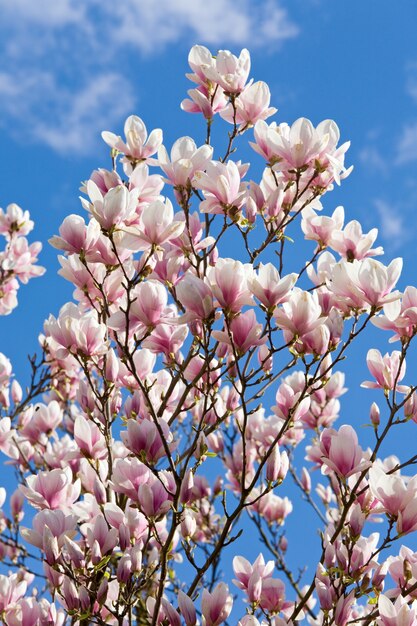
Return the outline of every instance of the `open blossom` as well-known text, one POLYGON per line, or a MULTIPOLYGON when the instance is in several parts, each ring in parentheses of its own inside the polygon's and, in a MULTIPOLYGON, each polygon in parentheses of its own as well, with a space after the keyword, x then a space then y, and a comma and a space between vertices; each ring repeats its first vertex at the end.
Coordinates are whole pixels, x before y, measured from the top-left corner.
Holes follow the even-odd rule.
POLYGON ((417 288, 413 286, 407 286, 401 298, 394 301, 386 303, 383 310, 383 315, 373 318, 372 323, 376 326, 385 330, 393 330, 394 336, 389 340, 392 342, 403 337, 412 337, 416 330, 417 326, 417 288))
POLYGON ((416 626, 417 622, 416 610, 414 606, 409 606, 407 599, 400 596, 394 602, 386 595, 380 593, 378 600, 378 608, 379 616, 377 620, 378 626, 416 626))
POLYGON ((264 120, 276 113, 277 109, 270 106, 270 91, 268 85, 262 81, 259 81, 248 85, 245 88, 234 101, 234 103, 229 103, 224 109, 220 111, 220 116, 227 121, 231 123, 236 123, 242 129, 256 124, 257 120, 264 120))
POLYGON ((362 387, 374 389, 381 388, 385 390, 392 390, 395 388, 399 391, 407 392, 408 388, 398 384, 404 377, 406 370, 406 362, 399 351, 394 351, 390 354, 386 353, 383 357, 378 349, 369 349, 367 356, 367 364, 371 374, 375 377, 375 381, 366 381, 361 384, 362 387))
POLYGON ((58 347, 58 353, 63 359, 70 353, 75 354, 80 353, 86 356, 95 356, 103 354, 107 351, 107 343, 106 338, 107 332, 107 328, 104 324, 97 322, 97 315, 95 311, 91 311, 84 313, 73 303, 67 303, 61 309, 57 320, 52 314, 44 324, 45 333, 52 338, 58 347))
POLYGON ((196 171, 200 170, 204 171, 213 154, 213 148, 205 144, 198 149, 192 137, 182 137, 175 142, 171 150, 170 159, 166 149, 162 144, 158 151, 158 164, 164 172, 169 182, 175 186, 184 187, 191 181, 196 171))
POLYGON ((218 583, 214 590, 210 593, 207 589, 203 589, 201 604, 202 618, 202 622, 203 626, 218 626, 228 618, 232 609, 233 603, 233 599, 229 591, 228 586, 224 583, 218 583))
POLYGON ((227 311, 239 312, 244 305, 250 305, 254 303, 248 287, 248 279, 251 275, 252 269, 249 264, 243 264, 239 261, 226 258, 221 258, 217 260, 215 267, 208 269, 207 278, 211 291, 221 307, 227 311))
POLYGON ((134 215, 137 205, 139 190, 135 189, 128 191, 125 185, 121 184, 112 188, 103 195, 94 181, 90 180, 87 183, 87 192, 91 202, 82 199, 82 203, 85 209, 89 211, 98 222, 104 230, 109 230, 115 226, 119 225, 134 215))
POLYGON ((307 240, 312 240, 317 241, 319 245, 319 249, 326 247, 333 241, 336 235, 341 229, 343 227, 344 219, 344 210, 342 206, 336 208, 331 217, 324 215, 320 216, 315 212, 313 208, 308 206, 302 212, 302 217, 301 226, 307 240))
POLYGON ((318 297, 316 292, 311 293, 298 288, 294 288, 286 302, 274 311, 274 317, 278 326, 284 330, 286 338, 297 337, 301 337, 313 330, 324 322, 324 318, 322 315, 322 310, 319 304, 318 297))
POLYGON ((254 274, 248 278, 248 286, 253 295, 269 310, 288 299, 290 293, 298 277, 295 273, 290 274, 284 277, 280 278, 278 271, 272 263, 265 264, 260 263, 258 273, 258 275, 254 274))
POLYGON ((376 239, 378 234, 378 229, 374 228, 366 234, 363 234, 361 225, 358 221, 354 220, 347 224, 343 230, 339 230, 333 233, 330 244, 331 248, 336 251, 349 261, 356 259, 362 259, 383 254, 383 247, 371 248, 376 239))
POLYGON ((247 49, 243 49, 238 57, 226 50, 220 50, 215 58, 215 63, 205 63, 201 64, 201 70, 205 77, 211 81, 220 85, 227 94, 238 94, 243 91, 250 71, 250 66, 251 62, 249 53, 247 49))
POLYGON ((323 473, 328 473, 330 469, 343 478, 347 478, 353 474, 357 474, 370 465, 368 461, 365 457, 362 449, 359 445, 356 433, 350 425, 342 425, 338 431, 331 429, 325 429, 322 433, 320 441, 321 460, 324 465, 322 468, 323 473))
POLYGON ((128 162, 134 165, 138 162, 146 160, 156 153, 162 143, 162 131, 158 129, 153 130, 148 137, 146 127, 143 121, 135 115, 132 115, 127 118, 124 126, 125 140, 111 132, 107 131, 103 131, 102 136, 103 140, 112 148, 123 154, 128 162))
POLYGON ((123 242, 126 247, 134 251, 147 250, 155 247, 159 247, 172 239, 176 238, 183 232, 185 225, 184 221, 174 219, 174 212, 172 204, 167 197, 164 202, 157 200, 151 203, 144 208, 141 214, 139 223, 123 229, 124 235, 123 242))
POLYGON ((34 222, 30 218, 29 210, 23 211, 16 203, 12 203, 7 206, 5 211, 0 207, 0 234, 2 234, 8 239, 17 234, 20 236, 26 236, 33 230, 34 222))
POLYGON ((22 598, 26 591, 27 587, 27 581, 20 580, 18 574, 13 574, 9 576, 0 575, 0 613, 14 606, 19 599, 22 598))
POLYGON ((78 498, 80 494, 81 484, 79 479, 73 481, 72 470, 68 467, 62 470, 56 469, 50 471, 40 472, 36 475, 29 476, 26 480, 27 486, 21 486, 20 489, 31 504, 38 509, 57 509, 68 510, 71 506, 78 498))
POLYGON ((265 579, 269 578, 276 566, 272 560, 266 563, 262 554, 260 554, 252 565, 248 560, 241 556, 234 557, 233 562, 233 568, 236 578, 233 582, 239 589, 243 589, 246 593, 250 603, 259 602, 262 591, 262 584, 265 579))
POLYGON ((402 259, 398 258, 393 260, 387 267, 378 261, 370 258, 350 261, 343 260, 333 266, 331 276, 327 283, 327 287, 336 297, 341 298, 352 308, 366 309, 370 306, 377 308, 400 298, 400 292, 392 291, 398 281, 402 267, 402 259))
POLYGON ((213 331, 212 335, 217 340, 221 342, 234 347, 238 355, 242 355, 251 348, 266 343, 267 337, 262 335, 263 331, 263 325, 257 323, 255 311, 252 309, 235 317, 230 321, 229 330, 217 331, 213 331))
POLYGON ((87 225, 82 217, 77 215, 69 215, 63 221, 59 229, 60 235, 52 237, 48 242, 55 248, 71 253, 80 254, 82 251, 85 255, 87 260, 91 260, 91 256, 96 258, 95 245, 99 238, 100 234, 100 225, 96 219, 91 219, 87 225))
POLYGON ((228 100, 222 89, 218 88, 213 91, 212 83, 207 85, 202 84, 198 88, 187 90, 190 99, 184 99, 181 103, 181 108, 185 111, 191 113, 202 113, 207 120, 211 120, 215 114, 221 111, 226 107, 228 100))
POLYGON ((203 213, 218 214, 230 214, 232 217, 236 215, 242 207, 244 203, 246 195, 246 184, 241 182, 241 176, 247 169, 238 166, 240 165, 230 160, 225 163, 211 161, 207 164, 205 173, 200 171, 195 174, 193 181, 193 186, 203 191, 205 199, 200 205, 200 210, 203 213))

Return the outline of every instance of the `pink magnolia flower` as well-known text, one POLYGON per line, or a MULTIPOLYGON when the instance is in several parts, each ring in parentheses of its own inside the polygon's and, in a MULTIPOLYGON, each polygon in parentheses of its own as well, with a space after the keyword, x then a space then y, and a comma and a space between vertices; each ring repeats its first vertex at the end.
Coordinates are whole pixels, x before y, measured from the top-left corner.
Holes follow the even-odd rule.
POLYGON ((181 103, 181 109, 190 113, 202 113, 207 120, 211 120, 215 114, 221 111, 226 107, 228 100, 221 88, 213 88, 213 83, 209 83, 206 85, 200 85, 198 88, 187 90, 190 99, 184 99, 181 103))
POLYGON ((112 148, 125 155, 125 158, 134 165, 138 162, 146 160, 154 154, 155 154, 162 143, 162 131, 158 129, 153 130, 148 137, 146 127, 143 121, 135 115, 131 115, 126 120, 124 127, 124 131, 126 139, 125 143, 120 136, 108 131, 103 131, 102 136, 103 140, 112 148))
POLYGON ((34 222, 30 218, 29 210, 23 211, 19 205, 12 203, 7 206, 5 211, 0 207, 0 234, 3 234, 8 239, 15 235, 26 236, 33 230, 34 222))
POLYGON ((258 273, 258 275, 254 274, 248 278, 248 286, 253 295, 262 303, 267 310, 272 310, 279 304, 287 300, 292 289, 299 275, 293 273, 281 278, 275 266, 271 263, 264 264, 260 263, 258 273))
POLYGON ((66 513, 59 509, 52 510, 48 509, 43 509, 34 516, 31 529, 27 528, 21 528, 22 535, 26 541, 42 550, 44 543, 44 532, 47 527, 54 538, 57 538, 57 545, 61 548, 67 539, 72 539, 76 534, 76 524, 78 520, 77 515, 70 513, 66 513))
POLYGON ((373 259, 367 258, 350 262, 344 260, 333 266, 331 276, 327 281, 327 287, 335 296, 343 301, 350 307, 357 309, 366 309, 371 306, 375 308, 381 307, 385 304, 399 299, 400 293, 396 291, 392 291, 400 275, 402 266, 402 260, 398 258, 393 260, 388 267, 373 259))
POLYGON ((0 612, 7 610, 15 605, 25 593, 27 588, 27 581, 23 580, 20 580, 18 574, 13 574, 8 576, 0 575, 0 612))
POLYGON ((205 170, 213 155, 213 148, 205 144, 198 149, 193 139, 189 137, 182 137, 175 142, 172 148, 170 158, 168 156, 166 148, 162 145, 158 151, 158 164, 167 176, 167 181, 177 187, 186 187, 193 177, 196 171, 205 170))
POLYGON ((187 272, 182 280, 178 284, 176 288, 176 293, 179 300, 186 310, 186 314, 181 318, 183 321, 200 320, 207 320, 212 316, 215 310, 213 299, 213 294, 207 283, 190 272, 187 272))
POLYGON ((396 334, 389 340, 392 342, 400 338, 413 336, 417 327, 417 288, 413 286, 407 286, 401 299, 393 302, 389 302, 384 305, 384 314, 372 319, 372 323, 376 326, 385 330, 391 330, 396 334))
POLYGON ((379 466, 375 464, 369 471, 369 486, 372 494, 381 504, 387 513, 394 517, 398 516, 399 511, 403 510, 411 500, 415 499, 417 490, 417 477, 414 477, 408 484, 398 472, 388 474, 379 466))
POLYGON ((267 138, 273 148, 276 157, 284 162, 286 168, 301 168, 309 164, 321 154, 328 144, 329 140, 329 134, 322 132, 320 128, 315 129, 310 120, 303 118, 299 118, 291 127, 287 126, 282 126, 270 129, 268 133, 267 138))
POLYGON ((129 249, 135 251, 147 250, 158 248, 172 239, 176 238, 183 232, 185 225, 184 221, 174 219, 174 212, 172 202, 167 198, 163 201, 157 200, 149 204, 143 209, 138 223, 129 227, 123 228, 123 245, 129 249))
POLYGON ((103 354, 107 352, 108 346, 106 337, 107 333, 107 328, 105 324, 98 322, 96 311, 90 311, 83 313, 74 303, 68 303, 61 308, 58 319, 51 315, 44 324, 45 333, 52 338, 57 345, 57 349, 56 353, 59 358, 64 358, 70 353, 75 354, 80 353, 86 356, 95 356, 103 354))
POLYGON ((89 211, 97 221, 103 229, 107 231, 131 218, 135 213, 138 200, 139 189, 128 190, 124 183, 112 188, 103 195, 92 179, 87 182, 87 192, 91 202, 82 199, 82 203, 85 209, 89 211))
POLYGON ((103 459, 107 458, 108 452, 105 438, 96 424, 90 419, 86 419, 83 415, 79 415, 75 420, 74 429, 74 438, 82 454, 91 459, 103 459))
POLYGON ((234 108, 232 103, 229 103, 224 109, 220 111, 220 116, 227 121, 234 124, 235 123, 239 125, 241 130, 250 126, 255 125, 258 120, 264 120, 276 113, 277 109, 270 106, 270 91, 268 86, 264 81, 260 81, 247 85, 245 88, 234 101, 234 108))
POLYGON ((29 476, 26 480, 27 486, 21 485, 20 489, 32 506, 38 509, 61 509, 64 511, 69 510, 71 506, 79 498, 81 487, 81 482, 77 478, 74 482, 72 471, 68 466, 64 469, 55 469, 51 471, 40 472, 36 475, 29 476))
POLYGON ((127 421, 127 431, 121 433, 122 440, 126 446, 133 454, 137 455, 148 463, 153 464, 166 455, 166 447, 171 451, 176 448, 172 433, 166 421, 162 419, 158 419, 158 426, 153 422, 147 419, 143 419, 139 421, 131 419, 127 421), (163 441, 167 444, 165 448, 163 441))
POLYGON ((408 387, 398 384, 404 377, 406 370, 406 361, 401 356, 401 352, 394 350, 391 354, 387 353, 382 357, 380 351, 376 349, 370 349, 367 354, 367 364, 371 374, 375 377, 375 381, 364 381, 360 387, 375 389, 381 388, 388 391, 395 389, 401 392, 408 392, 408 387))
POLYGON ((263 332, 263 325, 257 322, 255 311, 252 309, 234 317, 229 325, 229 330, 219 331, 213 331, 212 336, 217 340, 234 348, 239 356, 245 354, 250 348, 264 344, 267 340, 267 336, 262 336, 263 332))
POLYGON ((233 599, 229 591, 228 586, 224 583, 218 583, 211 594, 207 589, 203 589, 201 605, 202 615, 202 622, 203 626, 218 626, 227 619, 231 612, 233 604, 233 599))
POLYGON ((333 470, 340 477, 345 478, 358 473, 370 466, 370 462, 365 457, 364 452, 358 443, 358 439, 355 430, 349 425, 342 425, 338 431, 331 429, 324 429, 320 438, 320 446, 322 466, 322 473, 326 474, 333 470))
POLYGON ((326 247, 331 244, 339 231, 343 228, 344 218, 344 210, 342 206, 338 206, 331 216, 318 216, 312 207, 306 207, 302 212, 302 217, 301 226, 307 240, 312 240, 317 241, 320 249, 326 247))
POLYGON ((287 301, 274 311, 274 317, 278 327, 288 332, 285 333, 286 337, 301 337, 310 332, 323 323, 324 319, 316 291, 312 293, 294 287, 287 301))
POLYGON ((230 259, 223 259, 221 258, 217 260, 215 267, 209 268, 207 274, 207 279, 212 293, 222 308, 235 313, 239 312, 244 305, 253 305, 253 300, 248 287, 248 278, 250 278, 252 270, 252 266, 230 259))
POLYGON ((114 313, 110 318, 108 323, 111 328, 125 332, 127 323, 129 323, 129 332, 133 333, 137 330, 142 327, 149 329, 153 329, 162 321, 166 320, 165 312, 168 300, 168 294, 166 288, 159 282, 152 280, 148 280, 137 285, 132 292, 133 301, 130 305, 128 319, 126 319, 126 314, 121 311, 114 313))
POLYGON ((200 210, 203 213, 218 214, 229 214, 232 218, 238 214, 244 203, 246 195, 246 184, 241 181, 241 176, 245 174, 246 168, 242 173, 242 167, 230 160, 225 163, 211 161, 206 165, 205 172, 200 171, 196 173, 193 179, 193 186, 203 191, 205 199, 200 205, 200 210))
POLYGON ((248 560, 241 556, 234 557, 233 562, 233 568, 236 578, 233 582, 239 589, 243 589, 246 593, 250 603, 259 602, 262 591, 263 581, 270 577, 275 568, 273 560, 265 563, 263 555, 259 555, 252 565, 248 560))
POLYGON ((247 49, 243 49, 238 58, 229 51, 225 50, 220 50, 215 59, 215 65, 211 62, 206 64, 201 64, 201 69, 206 78, 221 86, 227 94, 238 94, 243 91, 250 71, 250 66, 251 62, 249 53, 247 49))
POLYGON ((343 230, 339 229, 333 233, 330 243, 331 248, 336 251, 349 261, 356 259, 362 259, 383 254, 383 248, 380 246, 376 248, 371 248, 378 234, 378 229, 374 228, 366 234, 363 234, 361 225, 358 221, 354 220, 347 224, 343 230))
POLYGON ((378 607, 379 617, 377 621, 378 626, 416 626, 417 622, 416 612, 414 607, 408 605, 407 599, 400 596, 394 602, 385 595, 380 593, 378 600, 378 607))
POLYGON ((150 477, 150 471, 143 463, 135 458, 130 459, 117 459, 114 465, 111 483, 114 489, 118 493, 122 493, 137 503, 138 501, 138 490, 140 486, 148 482, 150 477))
POLYGON ((100 225, 96 219, 91 219, 87 225, 81 216, 71 214, 64 219, 59 229, 60 236, 55 236, 49 239, 49 243, 56 248, 71 253, 79 254, 83 252, 87 260, 93 260, 96 256, 95 245, 99 238, 100 234, 100 225))

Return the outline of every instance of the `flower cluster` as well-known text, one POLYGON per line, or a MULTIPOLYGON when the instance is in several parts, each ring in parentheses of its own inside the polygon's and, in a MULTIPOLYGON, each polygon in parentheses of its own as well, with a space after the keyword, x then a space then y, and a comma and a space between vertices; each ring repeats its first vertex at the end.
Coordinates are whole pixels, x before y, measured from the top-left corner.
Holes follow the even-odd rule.
MULTIPOLYGON (((357 221, 346 222, 342 206, 326 217, 320 198, 350 174, 343 161, 349 144, 339 145, 339 129, 328 119, 315 126, 304 117, 291 124, 264 121, 275 113, 267 84, 250 79, 250 53, 212 52, 195 45, 188 56, 195 86, 181 108, 203 116, 207 141, 199 147, 191 137, 181 137, 167 150, 160 128, 148 133, 144 122, 134 114, 125 121, 124 138, 107 130, 102 137, 111 149, 112 169, 97 168, 83 184, 82 215, 69 215, 49 242, 61 252, 59 274, 74 286, 74 299, 46 320, 40 338, 42 358, 32 361, 32 381, 25 394, 13 376, 10 360, 0 354, 0 449, 18 477, 19 487, 11 494, 0 488, 0 560, 9 573, 0 575, 0 618, 6 626, 61 626, 66 623, 83 625, 218 626, 234 619, 240 626, 282 626, 306 620, 313 626, 348 625, 417 626, 417 553, 405 546, 397 549, 399 539, 417 530, 417 478, 403 473, 417 458, 377 457, 394 428, 417 422, 417 387, 405 381, 407 355, 417 330, 417 290, 395 290, 403 266, 400 258, 386 264, 374 258, 384 252, 376 243, 376 228, 365 234, 357 221), (372 403, 370 413, 372 445, 367 448, 350 423, 337 426, 346 377, 338 368, 354 341, 371 324, 393 332, 401 348, 383 356, 377 348, 369 349, 367 363, 372 379, 362 385, 381 395, 383 406, 372 403), (314 570, 297 575, 286 556, 293 547, 285 528, 298 511, 297 493, 308 503, 321 526, 314 570), (249 164, 235 158, 235 140, 254 130, 251 146, 264 167, 258 180, 248 179, 249 164), (224 155, 217 159, 210 139, 217 113, 230 126, 224 155), (248 544, 237 543, 241 534, 252 539, 255 532, 270 556, 243 554, 248 544), (232 564, 238 597, 221 577, 232 564), (289 249, 301 237, 308 241, 299 250, 312 249, 305 258, 289 249), (303 456, 306 464, 299 473, 297 466, 303 456), (371 526, 381 521, 380 533, 371 526)), ((0 230, 7 238, 0 305, 6 313, 13 309, 17 277, 23 282, 42 271, 33 264, 40 245, 27 246, 25 237, 33 223, 13 204, 0 217, 0 230)))

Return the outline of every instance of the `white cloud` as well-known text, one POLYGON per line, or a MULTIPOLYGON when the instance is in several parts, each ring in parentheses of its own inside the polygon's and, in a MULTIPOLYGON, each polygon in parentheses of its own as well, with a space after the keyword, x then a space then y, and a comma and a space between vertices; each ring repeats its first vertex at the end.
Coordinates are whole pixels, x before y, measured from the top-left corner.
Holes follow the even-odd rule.
POLYGON ((399 248, 403 245, 405 241, 409 239, 410 235, 410 231, 406 226, 402 215, 396 208, 385 201, 377 198, 374 202, 379 218, 380 233, 387 243, 388 247, 392 250, 399 248))
POLYGON ((370 145, 363 148, 359 154, 359 158, 362 164, 367 167, 377 172, 383 173, 383 174, 387 173, 387 164, 382 155, 379 151, 375 146, 370 145))
POLYGON ((396 164, 401 165, 417 160, 417 123, 404 127, 402 133, 397 145, 396 152, 396 164))
POLYGON ((102 127, 120 124, 122 117, 132 111, 135 99, 135 93, 128 66, 133 48, 136 53, 158 55, 169 46, 176 44, 187 46, 197 42, 214 47, 275 47, 298 34, 298 29, 278 0, 131 0, 87 0, 0 0, 0 51, 5 69, 0 73, 0 124, 15 136, 41 142, 60 152, 72 151, 87 152, 92 148, 95 136, 102 127))
POLYGON ((8 127, 8 131, 19 138, 23 131, 27 139, 45 144, 57 152, 63 154, 88 153, 100 138, 100 131, 106 128, 111 128, 132 110, 134 102, 131 86, 123 77, 113 73, 102 73, 79 87, 75 93, 57 83, 55 77, 47 72, 39 72, 36 76, 16 77, 6 73, 0 73, 0 97, 3 102, 4 122, 14 121, 14 125, 8 127), (123 98, 115 97, 115 94, 123 94, 123 98))
MULTIPOLYGON (((216 45, 249 45, 253 47, 259 45, 276 45, 298 34, 298 28, 289 18, 285 9, 275 0, 268 0, 256 3, 250 0, 158 0, 124 0, 113 7, 108 15, 113 17, 112 36, 120 43, 127 42, 145 52, 149 52, 159 46, 180 41, 185 37, 190 41, 216 45)), ((109 6, 105 4, 101 6, 104 14, 109 6)))

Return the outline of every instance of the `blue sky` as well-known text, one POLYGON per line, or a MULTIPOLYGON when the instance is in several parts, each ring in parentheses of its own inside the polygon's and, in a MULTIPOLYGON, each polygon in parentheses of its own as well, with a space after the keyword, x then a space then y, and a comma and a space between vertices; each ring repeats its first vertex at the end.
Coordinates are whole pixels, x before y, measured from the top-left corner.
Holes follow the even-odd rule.
MULTIPOLYGON (((0 0, 0 152, 1 168, 0 207, 14 201, 30 211, 36 225, 32 238, 45 242, 40 262, 48 269, 45 276, 20 289, 18 309, 8 318, 0 318, 1 351, 11 358, 19 378, 25 380, 25 354, 37 350, 37 337, 49 312, 55 313, 71 296, 71 286, 57 275, 57 254, 47 243, 68 213, 82 213, 78 188, 95 167, 109 167, 108 149, 100 138, 100 130, 121 131, 125 117, 133 112, 141 116, 149 129, 163 127, 167 149, 178 136, 191 134, 202 144, 205 131, 199 117, 183 113, 178 106, 191 85, 186 78, 188 49, 195 43, 205 44, 214 51, 223 47, 237 52, 248 46, 252 56, 252 77, 270 84, 273 105, 279 107, 275 120, 291 122, 303 115, 316 123, 332 117, 341 129, 342 139, 353 141, 346 162, 356 167, 343 186, 323 199, 327 214, 343 203, 347 220, 359 219, 366 230, 378 225, 386 262, 397 255, 404 256, 405 268, 400 288, 416 282, 417 208, 417 2, 405 0, 395 5, 387 0, 353 0, 349 3, 319 0, 120 0, 117 4, 109 0, 0 0)), ((359 382, 368 377, 364 357, 377 338, 374 330, 352 357, 356 371, 347 382, 352 394, 345 404, 344 419, 360 424, 366 420, 373 393, 359 389, 359 382)), ((378 341, 384 351, 390 349, 385 335, 378 341)), ((248 160, 255 155, 248 150, 248 160)))

